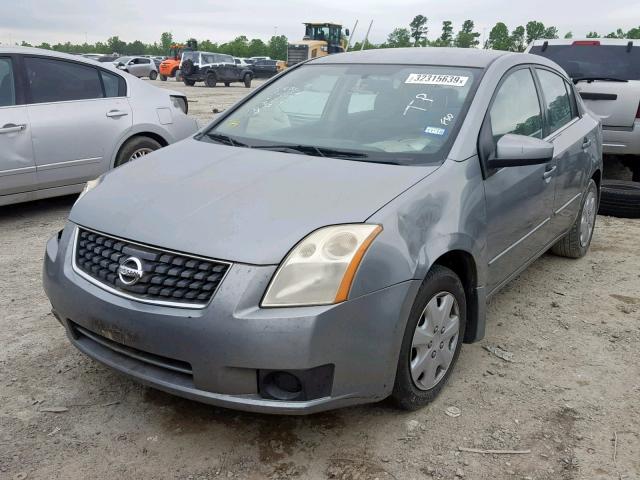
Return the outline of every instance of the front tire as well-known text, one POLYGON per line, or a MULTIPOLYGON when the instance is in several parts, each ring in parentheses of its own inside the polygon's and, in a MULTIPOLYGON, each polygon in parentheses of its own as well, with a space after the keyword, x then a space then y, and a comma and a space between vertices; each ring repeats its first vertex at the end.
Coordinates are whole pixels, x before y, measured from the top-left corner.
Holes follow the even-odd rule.
POLYGON ((466 302, 465 291, 459 278, 452 270, 436 264, 428 273, 416 297, 405 331, 399 357, 394 387, 391 397, 398 407, 408 410, 414 410, 423 407, 435 399, 445 385, 455 366, 460 352, 466 325, 466 302))
POLYGON ((251 82, 252 78, 250 74, 245 74, 243 78, 244 85, 246 88, 250 88, 251 86, 251 82))
POLYGON ((152 138, 144 136, 136 136, 126 141, 120 149, 117 156, 114 164, 114 168, 122 165, 130 161, 135 160, 163 147, 159 142, 152 138))
POLYGON ((580 211, 570 231, 551 248, 552 253, 560 256, 577 259, 583 257, 587 252, 589 248, 593 234, 598 206, 599 201, 597 185, 592 178, 588 185, 584 195, 580 211))
POLYGON ((217 80, 216 75, 213 73, 208 73, 205 79, 205 85, 210 88, 214 88, 216 86, 217 80))
POLYGON ((149 75, 149 79, 153 81, 154 80, 156 80, 158 75, 157 71, 151 71, 149 75))
POLYGON ((160 80, 163 81, 167 81, 167 76, 161 74, 160 76, 160 80))

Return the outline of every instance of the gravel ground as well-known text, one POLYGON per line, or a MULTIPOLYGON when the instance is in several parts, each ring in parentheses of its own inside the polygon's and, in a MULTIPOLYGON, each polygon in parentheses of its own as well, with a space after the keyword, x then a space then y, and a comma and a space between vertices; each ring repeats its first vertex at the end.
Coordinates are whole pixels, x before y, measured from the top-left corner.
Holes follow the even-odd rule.
MULTIPOLYGON (((640 257, 638 253, 640 221, 599 217, 590 254, 577 262, 545 254, 495 298, 490 306, 486 337, 481 343, 464 346, 456 372, 440 397, 428 407, 412 414, 395 410, 385 402, 299 418, 248 414, 211 407, 171 396, 137 384, 83 356, 67 343, 62 327, 53 318, 41 285, 41 267, 45 240, 63 225, 74 198, 68 197, 0 208, 0 479, 104 478, 373 479, 461 478, 476 479, 640 479, 640 257), (458 448, 526 450, 523 454, 481 454, 462 451, 458 448), (511 362, 496 357, 494 346, 508 352, 511 362), (445 414, 449 406, 461 409, 458 418, 445 414)), ((169 81, 160 86, 188 92, 192 112, 205 122, 213 108, 224 108, 248 91, 244 87, 190 88, 169 81)))

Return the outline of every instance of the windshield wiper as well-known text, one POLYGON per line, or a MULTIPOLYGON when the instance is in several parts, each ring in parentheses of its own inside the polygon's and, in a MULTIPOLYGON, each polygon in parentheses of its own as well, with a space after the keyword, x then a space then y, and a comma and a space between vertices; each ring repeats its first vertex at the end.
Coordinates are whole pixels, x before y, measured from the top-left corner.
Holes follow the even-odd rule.
POLYGON ((217 133, 209 132, 205 134, 207 138, 211 139, 211 140, 231 146, 240 147, 249 147, 248 145, 237 140, 227 135, 217 133))
POLYGON ((623 82, 628 82, 628 80, 614 77, 608 77, 588 76, 582 76, 584 77, 579 77, 573 78, 573 83, 577 83, 581 81, 585 81, 589 82, 594 81, 600 81, 623 82))
POLYGON ((274 144, 272 145, 262 145, 252 146, 250 148, 270 150, 268 149, 281 150, 291 150, 305 154, 315 156, 354 159, 365 159, 369 157, 366 153, 355 152, 343 150, 307 145, 283 144, 274 144))

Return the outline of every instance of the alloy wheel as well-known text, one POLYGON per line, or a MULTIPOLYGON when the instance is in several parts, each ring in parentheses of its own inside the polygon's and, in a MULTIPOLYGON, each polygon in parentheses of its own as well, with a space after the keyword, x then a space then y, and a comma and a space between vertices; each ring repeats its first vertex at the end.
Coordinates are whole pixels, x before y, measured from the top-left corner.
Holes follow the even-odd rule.
POLYGON ((128 161, 132 161, 140 158, 154 151, 153 150, 153 149, 145 147, 146 148, 141 148, 134 151, 130 157, 128 161))

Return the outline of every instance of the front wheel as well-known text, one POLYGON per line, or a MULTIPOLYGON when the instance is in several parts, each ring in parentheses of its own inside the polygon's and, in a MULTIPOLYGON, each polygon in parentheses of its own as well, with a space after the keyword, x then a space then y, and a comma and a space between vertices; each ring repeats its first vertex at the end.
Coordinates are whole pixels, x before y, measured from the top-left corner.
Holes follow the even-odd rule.
POLYGON ((251 86, 251 81, 252 79, 250 74, 245 74, 243 78, 243 81, 246 88, 250 88, 251 86))
POLYGON ((213 73, 208 73, 205 79, 205 85, 210 88, 214 88, 216 86, 217 80, 216 75, 213 73))
POLYGON ((446 383, 458 359, 466 325, 466 299, 464 289, 459 278, 452 270, 436 264, 428 273, 418 293, 409 317, 402 342, 393 392, 391 397, 400 408, 412 410, 422 407, 434 400, 446 383))
POLYGON ((167 81, 167 76, 160 74, 160 80, 163 81, 167 81))
POLYGON ((577 259, 582 257, 587 253, 592 239, 599 202, 597 185, 592 178, 588 185, 583 198, 581 209, 570 231, 553 246, 551 250, 554 254, 565 257, 577 259))
POLYGON ((158 72, 156 71, 151 71, 149 74, 149 79, 152 80, 156 80, 157 76, 158 76, 158 72))

